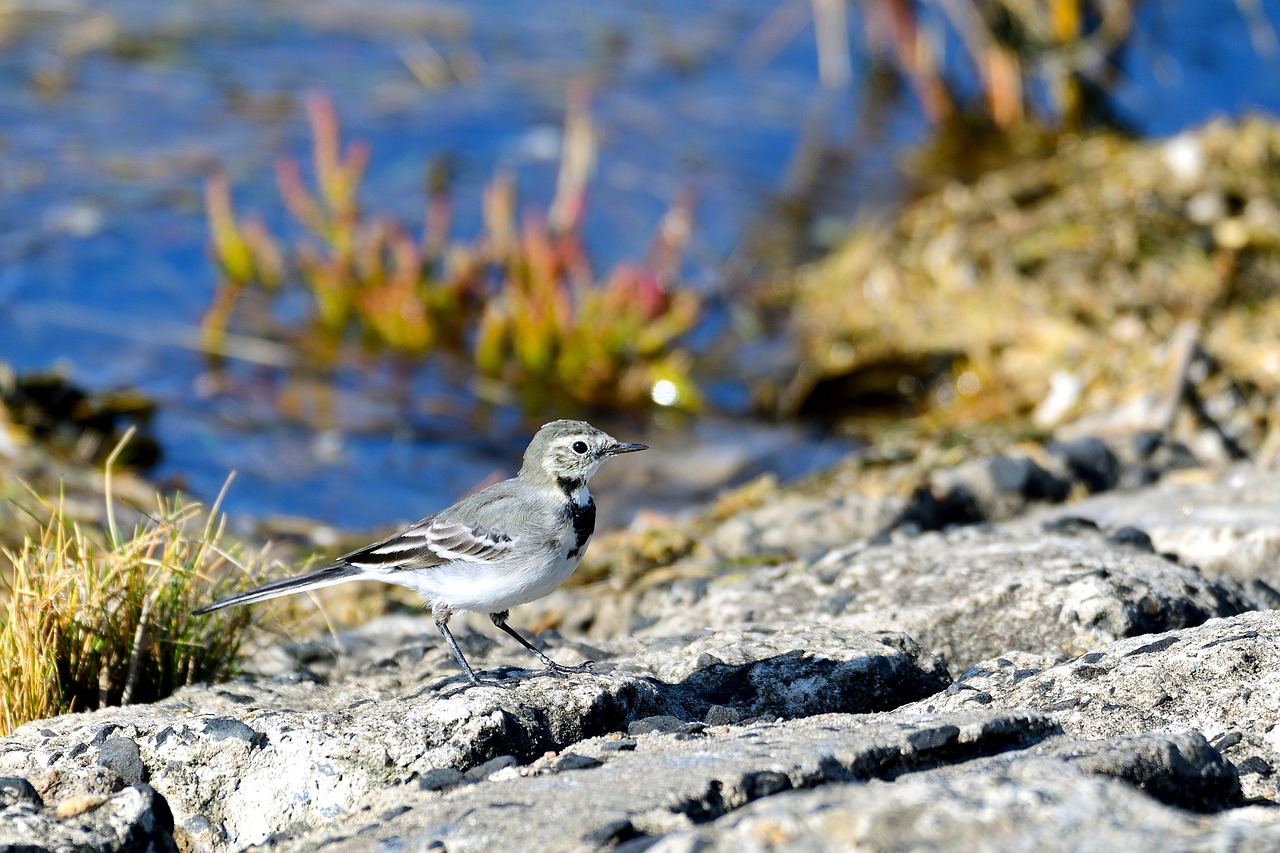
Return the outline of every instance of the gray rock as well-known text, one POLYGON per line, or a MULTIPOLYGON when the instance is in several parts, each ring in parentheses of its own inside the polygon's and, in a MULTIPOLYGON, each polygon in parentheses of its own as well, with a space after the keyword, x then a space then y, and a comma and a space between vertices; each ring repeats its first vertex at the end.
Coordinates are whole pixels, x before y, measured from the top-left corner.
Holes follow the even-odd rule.
POLYGON ((36 789, 26 779, 19 777, 2 777, 0 781, 0 808, 8 809, 13 806, 28 806, 35 811, 43 807, 43 800, 36 789))
POLYGON ((998 765, 985 765, 955 774, 924 773, 903 777, 892 783, 830 784, 811 790, 786 792, 756 801, 711 823, 670 834, 648 849, 654 853, 778 850, 819 853, 854 850, 899 851, 943 850, 958 853, 1021 853, 1028 850, 1068 853, 1123 850, 1132 853, 1166 853, 1170 851, 1280 850, 1280 816, 1274 809, 1255 807, 1202 817, 1165 805, 1106 775, 1095 775, 1064 761, 1047 761, 1023 756, 998 765))
POLYGON ((601 766, 602 761, 597 758, 572 752, 567 752, 553 759, 551 763, 551 772, 557 773, 578 770, 591 769, 601 766))
POLYGON ((433 768, 422 773, 419 779, 419 787, 424 790, 433 791, 445 790, 464 783, 466 776, 461 772, 453 768, 444 767, 440 768, 433 768))
POLYGON ((731 725, 742 721, 742 714, 735 709, 722 705, 714 704, 709 707, 703 721, 704 725, 711 727, 731 725))
POLYGON ((1099 438, 1090 436, 1068 440, 1051 442, 1045 448, 1049 453, 1062 459, 1075 477, 1091 492, 1109 491, 1119 482, 1121 474, 1121 464, 1114 452, 1099 438))
POLYGON ((98 749, 98 763, 114 771, 126 785, 136 785, 146 780, 147 774, 146 768, 141 758, 137 743, 129 738, 113 736, 106 739, 98 749))
POLYGON ((1090 741, 1061 737, 1047 739, 1030 749, 1008 753, 930 772, 946 776, 1003 771, 1015 763, 1039 762, 1064 763, 1084 773, 1115 778, 1168 805, 1189 811, 1212 813, 1244 805, 1237 770, 1197 732, 1159 732, 1133 735, 1090 741))
POLYGON ((873 633, 841 626, 802 621, 779 625, 761 623, 651 639, 621 639, 607 645, 618 654, 620 671, 646 675, 680 688, 668 694, 682 719, 701 721, 715 704, 728 707, 747 718, 762 716, 791 718, 829 712, 863 712, 889 709, 908 702, 907 695, 926 696, 944 688, 950 682, 942 661, 899 633, 873 633))
POLYGON ((930 713, 975 708, 1029 708, 1052 714, 1070 736, 1093 740, 1154 731, 1199 732, 1238 768, 1246 797, 1280 800, 1274 769, 1280 765, 1280 630, 1280 612, 1267 611, 1214 620, 1196 628, 1126 639, 1008 684, 994 684, 988 679, 971 690, 963 677, 953 688, 904 708, 903 712, 930 713))
POLYGON ((949 686, 948 690, 984 692, 1009 686, 1060 662, 1056 656, 1039 655, 1029 652, 1009 651, 996 658, 976 663, 961 675, 957 682, 949 686))
POLYGON ((704 724, 686 722, 669 714, 643 718, 632 722, 627 726, 627 733, 631 735, 680 732, 685 733, 695 733, 701 730, 704 724))
POLYGON ((470 769, 463 775, 464 781, 477 782, 485 780, 497 773, 508 768, 517 766, 520 762, 514 755, 500 755, 470 769))
MULTIPOLYGON (((100 853, 176 853, 173 817, 164 799, 146 784, 125 788, 111 796, 88 795, 61 803, 57 808, 42 808, 37 796, 33 801, 30 796, 35 791, 25 791, 21 800, 0 807, 0 849, 11 851, 88 851, 100 853)), ((14 786, 6 785, 6 790, 12 790, 14 786)))
POLYGON ((1057 503, 1066 499, 1070 491, 1070 482, 1059 472, 1049 471, 1027 456, 994 456, 988 465, 995 492, 1002 494, 1012 494, 1028 500, 1040 500, 1057 503))
POLYGON ((575 750, 602 761, 599 767, 559 776, 521 775, 453 791, 442 798, 425 799, 389 824, 369 825, 359 814, 314 834, 294 839, 291 850, 357 851, 375 848, 424 849, 436 841, 451 851, 486 850, 592 850, 656 837, 720 817, 753 801, 793 789, 854 780, 893 779, 907 773, 1027 746, 1058 731, 1045 717, 1018 713, 997 714, 971 713, 934 718, 881 715, 825 715, 801 720, 734 727, 715 735, 659 734, 638 736, 636 750, 621 753, 601 750, 599 741, 584 741, 575 750))
POLYGON ((873 535, 888 526, 901 511, 903 500, 896 498, 874 498, 852 492, 814 495, 786 493, 762 506, 740 511, 721 522, 700 540, 700 545, 711 558, 721 560, 759 557, 766 555, 789 557, 816 555, 873 535))
POLYGON ((825 621, 843 628, 904 632, 930 651, 942 655, 956 673, 979 661, 1017 650, 1061 657, 1078 655, 1124 637, 1199 624, 1209 618, 1240 613, 1260 604, 1232 580, 1209 580, 1196 570, 1133 548, 1106 542, 1101 532, 1085 530, 1072 534, 1025 530, 966 528, 943 534, 927 534, 907 540, 830 552, 814 563, 797 562, 730 573, 710 583, 699 600, 672 607, 665 587, 652 590, 637 603, 637 635, 667 636, 699 626, 733 625, 758 620, 825 621))
POLYGON ((1216 475, 1198 472, 1197 478, 1172 479, 1137 493, 1116 493, 1097 495, 1066 507, 1048 509, 1028 517, 1022 524, 1029 528, 1066 514, 1088 518, 1105 527, 1116 528, 1131 526, 1148 533, 1158 551, 1177 554, 1182 563, 1198 566, 1210 576, 1229 576, 1246 583, 1261 580, 1274 589, 1280 589, 1280 515, 1275 511, 1280 504, 1280 472, 1247 466, 1238 466, 1216 475))
MULTIPOLYGON (((24 775, 50 800, 62 801, 106 786, 85 770, 96 740, 126 772, 148 771, 151 783, 167 798, 179 822, 209 847, 235 849, 323 824, 353 811, 377 791, 396 787, 431 794, 468 780, 484 787, 523 764, 598 735, 625 731, 634 720, 673 715, 689 733, 697 731, 712 705, 729 708, 742 716, 792 717, 827 710, 861 710, 893 706, 931 694, 947 684, 940 664, 905 637, 800 625, 785 629, 756 626, 705 632, 664 643, 629 641, 603 653, 618 656, 614 671, 557 678, 487 669, 495 685, 459 691, 457 677, 441 678, 427 666, 398 662, 330 686, 282 679, 244 680, 221 686, 184 689, 166 702, 66 716, 24 726, 0 743, 0 765, 5 775, 24 775), (126 743, 136 744, 140 765, 128 764, 126 743), (464 778, 436 773, 445 768, 464 778)), ((395 626, 421 631, 425 617, 416 625, 365 626, 395 645, 395 626)), ((361 654, 382 654, 372 642, 342 667, 359 667, 361 654)))
MULTIPOLYGON (((200 815, 213 827, 211 845, 236 849, 262 842, 285 827, 318 825, 349 811, 369 792, 401 784, 436 767, 464 772, 500 755, 516 754, 524 761, 593 735, 623 729, 631 719, 661 712, 668 708, 657 686, 643 679, 582 677, 566 680, 531 678, 507 688, 483 687, 464 692, 419 688, 416 694, 351 701, 367 684, 327 690, 310 683, 239 683, 223 688, 186 689, 167 702, 73 715, 22 727, 0 744, 0 765, 40 786, 47 777, 75 778, 79 761, 70 754, 107 721, 123 726, 137 743, 154 785, 169 801, 180 824, 200 815), (254 737, 227 736, 228 731, 244 731, 224 724, 231 713, 242 715, 254 737), (252 703, 227 702, 225 690, 255 697, 252 703)), ((75 795, 64 783, 59 799, 75 795)))
POLYGON ((1063 758, 1073 766, 1087 773, 1110 776, 1123 780, 1156 799, 1169 805, 1192 811, 1211 813, 1243 805, 1243 797, 1236 769, 1197 732, 1175 732, 1171 733, 1130 735, 1099 741, 1065 743, 1045 753, 1063 758))
MULTIPOLYGON (((1280 800, 1280 614, 1240 612, 1272 600, 1266 587, 1204 577, 1195 567, 1159 556, 1171 546, 1141 515, 1053 516, 911 537, 900 530, 872 546, 866 539, 904 504, 856 496, 835 476, 810 494, 795 492, 727 519, 704 543, 713 560, 686 565, 676 581, 635 591, 628 635, 585 643, 546 633, 535 640, 562 663, 598 660, 594 673, 550 678, 514 643, 458 619, 458 641, 489 683, 468 691, 428 616, 392 616, 344 634, 280 648, 260 662, 257 675, 222 685, 187 688, 165 702, 29 723, 0 743, 0 847, 38 836, 45 849, 145 849, 224 853, 260 844, 291 850, 542 849, 831 849, 1066 850, 1275 849, 1280 825, 1270 809, 1239 805, 1257 797, 1280 800), (963 676, 951 685, 943 657, 963 676)), ((1129 461, 1085 442, 1075 458, 991 458, 954 475, 984 511, 1021 512, 1029 502, 1059 499, 1065 477, 1123 484, 1129 461)), ((1260 496, 1250 530, 1267 529, 1260 496)), ((1255 553, 1252 571, 1278 552, 1255 553)))
POLYGON ((1049 470, 1024 455, 1000 455, 975 459, 932 473, 927 488, 918 491, 894 527, 914 522, 919 531, 943 529, 947 524, 957 522, 996 521, 1012 517, 1039 502, 1060 502, 1069 496, 1073 476, 1065 461, 1050 456, 1044 458, 1049 470))

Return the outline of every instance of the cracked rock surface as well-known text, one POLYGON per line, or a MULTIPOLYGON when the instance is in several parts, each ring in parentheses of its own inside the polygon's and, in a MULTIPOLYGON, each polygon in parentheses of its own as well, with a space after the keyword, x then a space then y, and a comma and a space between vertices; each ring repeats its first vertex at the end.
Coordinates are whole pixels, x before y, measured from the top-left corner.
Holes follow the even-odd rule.
POLYGON ((422 802, 395 821, 350 820, 319 840, 327 849, 356 851, 393 840, 408 849, 421 849, 437 838, 447 838, 448 850, 535 850, 551 843, 565 850, 594 850, 604 845, 649 840, 718 818, 756 800, 794 789, 804 789, 839 781, 893 779, 908 772, 969 759, 1030 744, 1056 730, 1049 719, 1035 715, 971 713, 935 717, 901 718, 831 714, 778 723, 757 723, 714 730, 641 735, 626 741, 594 740, 577 745, 574 753, 596 760, 592 766, 566 773, 545 772, 537 766, 493 775, 488 783, 422 802), (497 811, 506 816, 498 822, 491 818, 497 811))
POLYGON ((1114 528, 1131 527, 1146 531, 1158 552, 1176 554, 1184 564, 1199 566, 1208 576, 1231 576, 1248 584, 1260 581, 1280 591, 1280 512, 1280 472, 1238 465, 1213 478, 1193 477, 1176 478, 1145 490, 1140 502, 1123 493, 1097 494, 1075 504, 1041 511, 1030 519, 1034 522, 1069 516, 1089 519, 1100 525, 1114 528))
POLYGON ((789 791, 751 803, 708 824, 671 833, 648 849, 657 853, 691 853, 695 851, 835 851, 862 850, 895 851, 945 850, 1021 853, 1028 850, 1073 853, 1080 851, 1277 850, 1280 816, 1271 809, 1239 809, 1202 816, 1166 805, 1119 780, 1060 760, 1047 760, 1025 750, 1006 761, 986 764, 950 774, 918 773, 891 782, 839 783, 801 791, 789 791))
POLYGON ((462 691, 457 676, 441 678, 415 664, 386 663, 385 647, 399 645, 392 625, 369 624, 359 633, 380 638, 363 646, 348 666, 373 657, 384 662, 372 675, 327 686, 308 680, 246 680, 219 686, 187 689, 156 705, 109 709, 28 724, 0 743, 0 769, 27 778, 46 800, 108 794, 125 783, 120 753, 135 755, 144 775, 163 796, 190 842, 212 849, 238 849, 270 839, 285 828, 319 825, 354 810, 374 792, 474 771, 497 759, 526 763, 546 753, 656 717, 701 724, 703 720, 798 717, 829 711, 861 712, 897 706, 934 693, 949 682, 939 661, 905 637, 817 626, 813 632, 752 627, 678 637, 628 658, 625 667, 601 663, 600 672, 563 678, 539 676, 507 667, 488 673, 494 683, 462 691))
POLYGON ((1259 600, 1233 579, 1213 579, 1143 548, 1108 540, 1103 532, 1091 527, 1054 525, 1048 529, 964 528, 877 545, 857 543, 818 558, 684 582, 681 607, 672 606, 672 593, 659 588, 638 602, 636 623, 641 634, 675 633, 698 626, 736 624, 765 619, 836 620, 851 627, 903 631, 946 660, 953 672, 961 672, 978 661, 1013 650, 1068 658, 1124 637, 1200 624, 1211 617, 1233 615, 1259 606, 1259 600))
MULTIPOLYGON (((1129 515, 1086 514, 1094 498, 1039 515, 940 532, 873 534, 864 519, 892 515, 901 505, 869 510, 865 496, 778 503, 767 522, 814 549, 779 565, 777 544, 763 537, 715 569, 670 574, 627 599, 626 620, 607 638, 540 636, 547 653, 566 665, 595 660, 594 672, 557 677, 528 669, 537 663, 507 638, 460 629, 458 640, 487 683, 468 690, 427 615, 393 615, 334 637, 278 647, 251 664, 256 673, 225 684, 188 687, 163 702, 34 721, 0 741, 0 850, 227 852, 263 845, 289 851, 429 850, 1113 850, 1280 850, 1280 619, 1261 575, 1274 570, 1253 548, 1227 549, 1208 576, 1170 539, 1135 527, 1145 498, 1170 485, 1129 492, 1129 515), (855 513, 848 524, 822 514, 855 513), (842 528, 864 532, 841 542, 842 528), (816 539, 800 528, 820 524, 816 539)), ((1241 481, 1237 471, 1197 485, 1200 504, 1227 508, 1241 481)), ((1235 519, 1233 542, 1265 542, 1274 521, 1259 509, 1235 519)))
POLYGON ((1126 639, 1060 664, 1004 677, 992 674, 1001 668, 999 661, 981 664, 942 693, 911 705, 911 711, 930 712, 968 708, 1033 708, 1053 715, 1067 733, 1082 738, 1105 738, 1132 732, 1166 731, 1199 732, 1238 768, 1247 796, 1279 801, 1276 774, 1280 764, 1280 612, 1267 611, 1214 620, 1196 628, 1126 639))

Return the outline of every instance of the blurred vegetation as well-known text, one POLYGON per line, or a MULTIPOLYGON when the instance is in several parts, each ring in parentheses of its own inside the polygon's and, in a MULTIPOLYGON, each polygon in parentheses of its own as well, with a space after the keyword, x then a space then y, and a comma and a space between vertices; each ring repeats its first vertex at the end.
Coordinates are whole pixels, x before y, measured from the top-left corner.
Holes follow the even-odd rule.
POLYGON ((596 282, 581 237, 586 185, 594 160, 594 135, 583 89, 571 96, 557 196, 546 217, 528 217, 518 224, 515 184, 508 175, 497 175, 485 194, 483 234, 469 243, 450 240, 451 205, 446 177, 438 171, 431 176, 424 234, 417 238, 387 215, 365 213, 358 198, 371 151, 363 143, 342 147, 339 123, 329 99, 314 95, 306 105, 313 138, 314 190, 308 188, 296 160, 282 159, 276 172, 286 209, 307 235, 293 244, 273 235, 260 218, 240 219, 234 212, 227 178, 216 174, 206 182, 206 207, 221 281, 202 325, 207 348, 226 352, 228 331, 239 325, 257 334, 294 340, 303 358, 321 358, 349 335, 378 351, 416 359, 442 353, 465 354, 483 376, 519 388, 521 402, 535 410, 555 396, 591 406, 675 405, 692 409, 699 399, 688 374, 688 358, 675 348, 676 340, 698 322, 700 299, 674 286, 693 217, 688 197, 678 200, 661 224, 645 264, 621 266, 602 282, 596 282), (299 288, 308 296, 312 314, 300 326, 271 312, 274 296, 299 288))
POLYGON ((770 401, 781 411, 847 420, 916 417, 915 428, 934 432, 1000 420, 1045 430, 1088 415, 1136 428, 1168 428, 1187 375, 1187 351, 1199 352, 1204 415, 1216 394, 1219 416, 1230 419, 1241 443, 1256 447, 1274 427, 1276 413, 1269 408, 1280 387, 1280 189, 1280 123, 1258 117, 1236 125, 1220 121, 1160 143, 1132 141, 1113 134, 1065 138, 1054 156, 993 171, 970 184, 953 183, 917 199, 890 221, 862 224, 833 255, 802 270, 794 281, 795 320, 806 358, 793 380, 770 401))
POLYGON ((217 505, 207 511, 192 502, 158 499, 157 510, 126 535, 116 526, 110 472, 114 456, 108 463, 105 491, 107 523, 100 526, 75 521, 60 498, 56 503, 40 501, 47 520, 17 548, 2 550, 6 559, 0 605, 0 734, 33 719, 118 704, 154 701, 189 683, 225 679, 233 671, 250 624, 249 610, 238 608, 211 616, 192 616, 194 607, 251 586, 252 569, 240 559, 242 548, 227 542, 217 505))
POLYGON ((122 464, 141 469, 152 467, 160 458, 159 443, 148 433, 156 403, 138 391, 130 389, 99 391, 89 391, 74 384, 59 371, 31 372, 19 375, 7 364, 0 361, 0 423, 56 450, 71 461, 81 463, 101 463, 118 443, 128 425, 136 430, 118 460, 122 464))
MULTIPOLYGON (((862 182, 850 182, 869 154, 883 144, 884 129, 900 118, 905 90, 911 94, 933 131, 911 149, 898 152, 902 182, 894 192, 900 198, 935 189, 952 180, 972 181, 987 171, 1052 154, 1063 136, 1103 130, 1126 131, 1125 119, 1110 93, 1137 37, 1161 41, 1162 33, 1141 33, 1136 0, 856 0, 858 19, 853 29, 871 62, 856 78, 846 0, 787 0, 757 27, 741 52, 746 62, 763 64, 797 33, 811 11, 823 97, 814 99, 782 183, 764 220, 750 225, 744 241, 749 261, 762 269, 784 272, 831 249, 839 237, 829 207, 840 217, 849 207, 848 192, 859 193, 862 182), (851 85, 863 87, 849 138, 839 137, 830 116, 838 113, 851 85)), ((1245 0, 1238 3, 1259 53, 1274 54, 1276 40, 1268 22, 1245 0)), ((773 307, 789 308, 788 298, 773 307)))
POLYGON ((952 123, 962 111, 976 111, 1005 132, 1034 119, 1069 130, 1113 122, 1105 94, 1117 74, 1119 53, 1131 37, 1138 0, 920 0, 861 0, 870 44, 902 71, 933 124, 952 123), (964 87, 946 74, 942 46, 930 21, 941 18, 953 29, 976 77, 976 97, 966 98, 964 87))
POLYGON ((109 456, 116 461, 111 484, 117 501, 137 506, 151 503, 156 488, 141 475, 160 458, 159 443, 147 432, 155 403, 136 390, 92 391, 79 386, 57 371, 18 374, 6 362, 0 362, 0 549, 20 550, 24 537, 43 525, 22 508, 30 503, 31 495, 60 495, 59 504, 67 518, 86 524, 101 524, 106 520, 102 499, 104 474, 102 465, 109 456))

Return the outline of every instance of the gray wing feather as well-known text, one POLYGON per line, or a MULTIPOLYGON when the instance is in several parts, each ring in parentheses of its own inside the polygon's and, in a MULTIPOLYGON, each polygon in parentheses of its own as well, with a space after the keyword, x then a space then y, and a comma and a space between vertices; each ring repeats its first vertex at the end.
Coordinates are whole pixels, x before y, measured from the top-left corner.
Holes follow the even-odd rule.
POLYGON ((529 499, 514 487, 514 481, 505 481, 482 490, 440 513, 423 519, 391 536, 341 557, 335 562, 365 569, 402 570, 419 570, 457 560, 480 561, 499 559, 517 545, 515 530, 536 531, 537 525, 530 526, 534 516, 539 515, 529 499))

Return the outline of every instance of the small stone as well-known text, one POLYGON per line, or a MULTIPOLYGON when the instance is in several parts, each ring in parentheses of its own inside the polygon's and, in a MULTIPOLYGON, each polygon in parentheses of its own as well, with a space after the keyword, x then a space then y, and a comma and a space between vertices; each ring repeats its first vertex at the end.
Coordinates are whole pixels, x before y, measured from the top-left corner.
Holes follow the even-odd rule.
POLYGON ((637 743, 634 739, 626 739, 612 740, 601 743, 600 748, 602 752, 623 751, 631 751, 636 749, 637 743))
POLYGON ((1090 519, 1078 516, 1067 515, 1054 518, 1043 523, 1042 528, 1046 533, 1053 533, 1078 536, 1097 531, 1099 528, 1097 523, 1090 519))
POLYGON ((736 709, 723 705, 714 704, 709 707, 704 717, 703 723, 708 727, 731 725, 740 722, 744 716, 736 709))
POLYGON ((419 786, 421 790, 436 791, 442 791, 457 786, 465 781, 464 774, 453 768, 444 767, 434 768, 423 772, 419 778, 419 786))
POLYGON ((98 763, 116 773, 126 785, 135 785, 147 780, 147 770, 141 758, 137 743, 129 738, 114 736, 106 739, 99 748, 98 763))
POLYGON ((465 780, 475 782, 482 781, 501 770, 518 765, 520 761, 513 755, 501 755, 487 761, 469 770, 464 775, 465 780))
POLYGON ((195 814, 190 817, 183 823, 183 827, 189 835, 196 835, 213 832, 214 828, 212 824, 206 816, 202 814, 195 814))
POLYGON ((1237 771, 1242 774, 1258 774, 1265 777, 1269 777, 1273 773, 1273 768, 1271 764, 1263 758, 1255 755, 1247 758, 1236 764, 1237 771))
POLYGON ((1085 437, 1069 441, 1051 443, 1045 448, 1050 452, 1064 459, 1075 476, 1092 492, 1108 491, 1115 486, 1120 476, 1120 462, 1104 442, 1095 437, 1085 437))
POLYGON ((1070 491, 1070 485, 1064 480, 1053 475, 1027 457, 1016 457, 998 456, 990 461, 991 476, 998 491, 1015 494, 1030 500, 1043 500, 1057 503, 1066 499, 1070 491))
POLYGON ((668 715, 658 715, 633 721, 628 726, 627 732, 631 735, 666 733, 689 732, 688 724, 678 718, 668 715))
POLYGON ((237 739, 245 741, 252 745, 257 745, 263 739, 263 735, 241 721, 230 718, 211 718, 203 721, 204 731, 215 741, 220 741, 228 739, 237 739))
POLYGON ((26 804, 39 808, 43 808, 43 802, 39 794, 29 781, 20 777, 0 777, 0 808, 21 804, 26 804))
POLYGON ((602 766, 602 762, 596 758, 571 752, 567 752, 551 760, 551 769, 555 772, 560 772, 588 769, 602 766))
POLYGON ((1238 744, 1243 740, 1243 735, 1238 731, 1230 731, 1221 735, 1212 742, 1212 746, 1220 752, 1225 751, 1238 744))
POLYGON ((1155 553, 1156 549, 1150 535, 1137 527, 1126 526, 1107 537, 1106 541, 1119 545, 1136 548, 1149 553, 1155 553))

